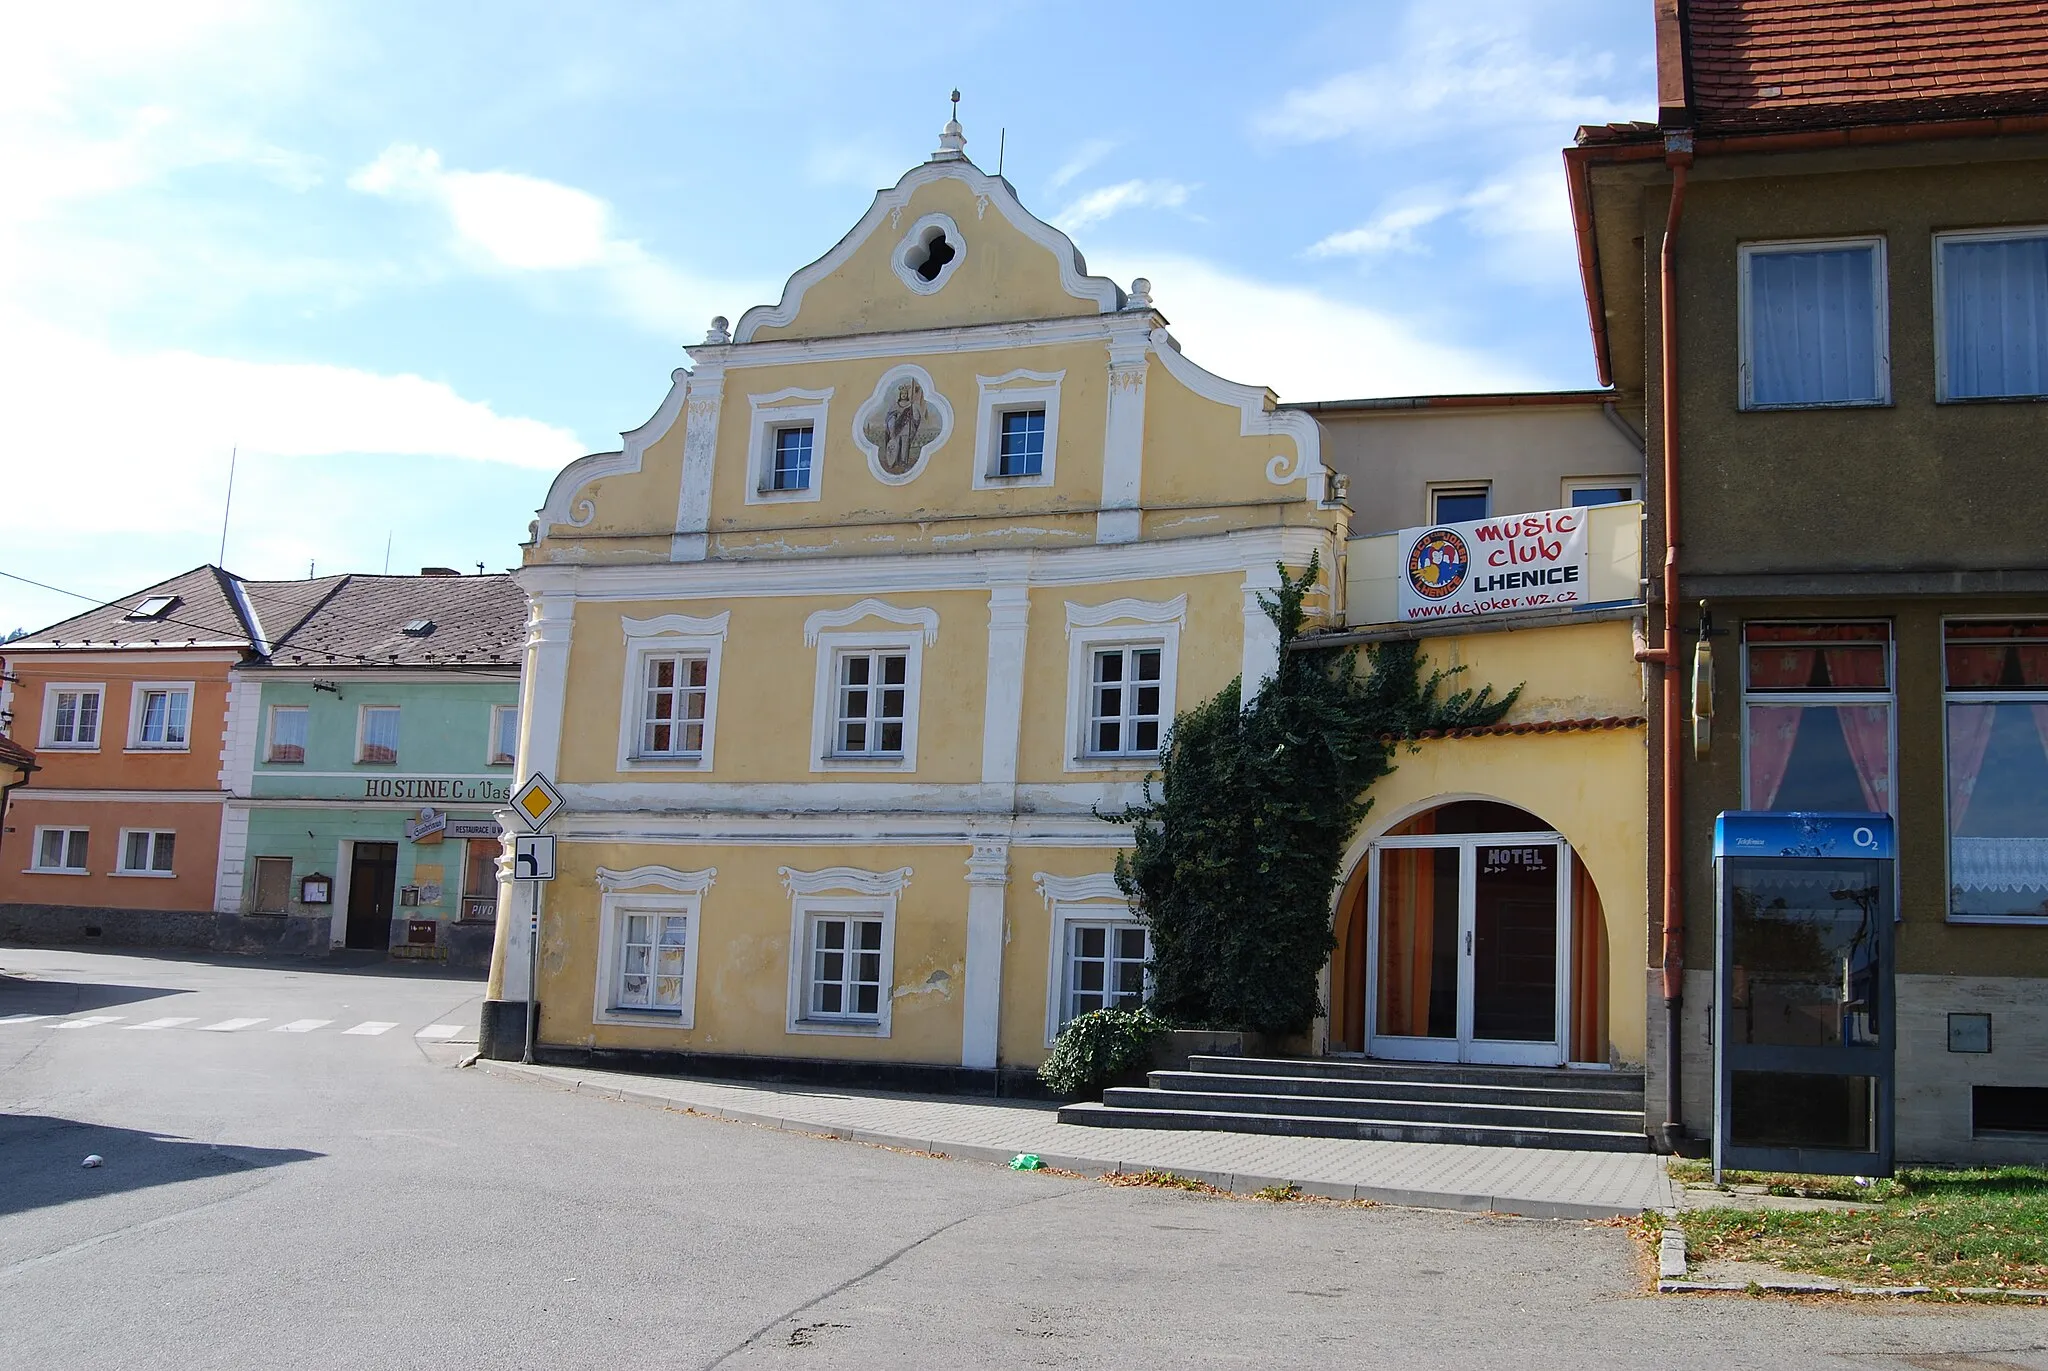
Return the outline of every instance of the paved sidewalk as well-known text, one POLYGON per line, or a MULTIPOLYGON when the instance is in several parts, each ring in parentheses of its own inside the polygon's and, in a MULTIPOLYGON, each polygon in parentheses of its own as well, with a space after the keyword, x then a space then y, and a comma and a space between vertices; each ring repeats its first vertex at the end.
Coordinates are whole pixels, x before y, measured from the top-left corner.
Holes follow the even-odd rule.
POLYGON ((1541 1218, 1599 1219, 1672 1206, 1675 1189, 1655 1155, 1296 1137, 1183 1130, 1096 1128, 1057 1123, 1051 1106, 1031 1103, 719 1082, 479 1060, 485 1070, 585 1093, 798 1132, 820 1134, 974 1160, 1005 1162, 1020 1152, 1036 1153, 1048 1166, 1090 1174, 1168 1170, 1241 1194, 1288 1183, 1317 1196, 1466 1211, 1494 1211, 1541 1218))

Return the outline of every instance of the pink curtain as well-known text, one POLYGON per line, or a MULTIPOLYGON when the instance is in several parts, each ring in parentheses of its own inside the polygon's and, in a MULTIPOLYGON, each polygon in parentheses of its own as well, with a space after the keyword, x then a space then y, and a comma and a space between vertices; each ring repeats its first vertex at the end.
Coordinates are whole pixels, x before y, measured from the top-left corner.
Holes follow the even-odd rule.
POLYGON ((1783 782, 1805 710, 1797 706, 1751 706, 1749 713, 1750 808, 1758 810, 1771 810, 1783 782))
POLYGON ((1874 812, 1889 812, 1889 711, 1887 706, 1839 706, 1834 711, 1840 722, 1867 809, 1874 812))
POLYGON ((1753 644, 1750 647, 1749 686, 1760 689, 1805 688, 1810 684, 1816 656, 1816 649, 1753 644))
POLYGON ((1946 651, 1948 684, 1951 689, 1979 689, 1997 686, 2002 676, 2007 652, 2005 644, 1981 645, 1951 643, 1946 651))
POLYGON ((1883 689, 1886 684, 1886 653, 1882 647, 1860 647, 1856 648, 1828 648, 1823 651, 1831 687, 1839 689, 1883 689))
MULTIPOLYGON (((1949 809, 1952 834, 1960 832, 1980 774, 1995 718, 1996 705, 1951 704, 1948 709, 1949 755, 1949 809)), ((2048 707, 2036 706, 2037 725, 2048 724, 2048 707)))

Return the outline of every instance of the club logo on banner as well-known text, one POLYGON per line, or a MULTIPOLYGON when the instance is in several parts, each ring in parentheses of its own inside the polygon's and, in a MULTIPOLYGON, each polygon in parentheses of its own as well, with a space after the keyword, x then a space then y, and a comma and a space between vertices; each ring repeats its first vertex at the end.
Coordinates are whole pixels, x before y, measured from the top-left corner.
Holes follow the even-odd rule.
POLYGON ((1587 602, 1588 552, 1585 509, 1573 508, 1406 530, 1401 535, 1405 551, 1398 586, 1399 618, 1405 622, 1576 607, 1587 602))

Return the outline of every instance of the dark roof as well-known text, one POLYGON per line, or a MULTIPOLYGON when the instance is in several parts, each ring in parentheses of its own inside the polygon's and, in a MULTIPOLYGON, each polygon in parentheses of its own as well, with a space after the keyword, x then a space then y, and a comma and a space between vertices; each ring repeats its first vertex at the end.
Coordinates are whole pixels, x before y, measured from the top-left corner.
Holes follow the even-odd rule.
POLYGON ((31 772, 39 769, 35 754, 6 736, 0 734, 0 765, 15 768, 25 772, 31 772))
POLYGON ((208 646, 249 648, 252 638, 236 599, 235 578, 215 566, 202 566, 7 644, 10 651, 41 648, 175 647, 208 646), (174 604, 160 615, 146 619, 128 617, 154 597, 175 596, 174 604))
POLYGON ((1687 98, 1695 126, 1705 134, 1990 117, 2048 111, 2048 0, 1690 0, 1684 13, 1687 98))
POLYGON ((297 626, 274 643, 269 662, 276 667, 315 666, 334 668, 489 666, 518 670, 522 660, 528 608, 525 595, 508 574, 465 576, 349 576, 297 626), (430 630, 408 634, 404 629, 419 620, 432 625, 430 630))

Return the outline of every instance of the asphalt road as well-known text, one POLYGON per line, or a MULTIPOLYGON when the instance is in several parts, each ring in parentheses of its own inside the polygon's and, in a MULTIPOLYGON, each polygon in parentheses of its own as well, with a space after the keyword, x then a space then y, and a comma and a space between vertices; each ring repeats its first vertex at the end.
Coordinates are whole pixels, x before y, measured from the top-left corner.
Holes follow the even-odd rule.
POLYGON ((1180 1366, 1490 1368, 1610 1366, 2048 1369, 2048 1316, 2042 1310, 1646 1296, 1637 1250, 1613 1227, 1221 1199, 1107 1185, 790 1135, 561 1092, 459 1065, 471 1048, 414 1035, 437 1024, 474 1025, 480 986, 404 967, 297 967, 0 948, 0 1359, 5 1368, 431 1368, 1180 1366))

